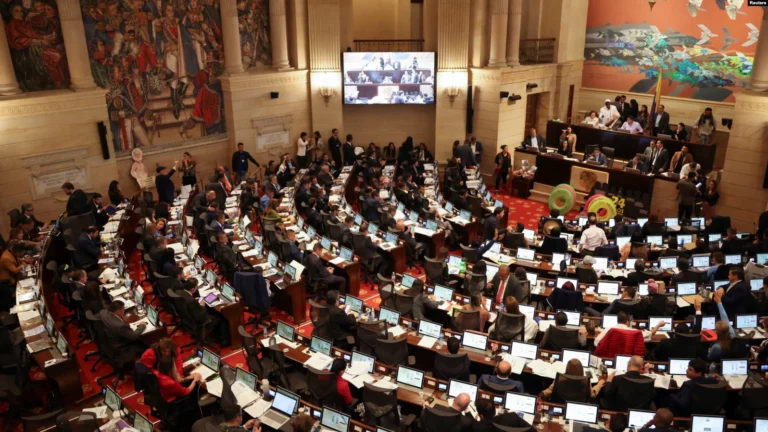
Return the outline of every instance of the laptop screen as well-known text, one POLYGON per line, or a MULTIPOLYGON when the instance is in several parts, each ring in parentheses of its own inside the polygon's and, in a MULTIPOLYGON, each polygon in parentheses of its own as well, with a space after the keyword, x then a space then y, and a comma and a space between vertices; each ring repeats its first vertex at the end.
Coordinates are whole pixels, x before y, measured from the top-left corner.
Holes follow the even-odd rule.
POLYGON ((679 225, 679 221, 678 218, 665 218, 665 224, 667 227, 671 227, 679 225))
POLYGON ((756 263, 759 264, 764 264, 768 263, 768 253, 758 253, 756 256, 756 263))
POLYGON ((206 270, 205 275, 205 279, 207 283, 211 285, 215 285, 217 278, 215 273, 209 269, 210 270, 206 270))
POLYGON ((659 259, 660 263, 660 267, 663 269, 673 269, 673 268, 677 267, 677 258, 675 257, 663 257, 659 259))
POLYGON ((350 262, 353 261, 353 252, 351 249, 342 246, 341 248, 340 257, 346 261, 350 262))
POLYGON ((459 213, 460 218, 466 220, 466 221, 470 221, 471 219, 471 212, 468 210, 460 210, 460 215, 459 213))
POLYGON ((478 390, 478 386, 468 383, 451 379, 449 385, 448 394, 449 398, 453 398, 457 397, 460 393, 465 393, 469 396, 471 401, 475 402, 478 390))
POLYGON ((689 357, 685 359, 670 359, 670 368, 669 373, 672 375, 686 375, 689 364, 691 360, 689 357))
POLYGON ((531 249, 523 248, 518 248, 517 251, 516 257, 517 259, 533 261, 535 257, 535 251, 531 249))
POLYGON ((358 214, 356 214, 354 218, 354 221, 355 225, 359 226, 362 224, 363 220, 363 219, 362 215, 358 214))
POLYGON ((534 318, 535 308, 534 306, 526 305, 519 305, 519 312, 524 315, 529 319, 533 320, 534 318))
POLYGON ((712 316, 702 316, 701 318, 702 322, 701 329, 704 330, 715 330, 716 321, 716 317, 712 316))
POLYGON ((535 232, 531 229, 525 229, 523 230, 524 238, 530 241, 533 241, 535 238, 535 232))
POLYGON ((395 326, 399 324, 400 313, 386 308, 380 308, 379 319, 386 322, 391 325, 395 326))
POLYGON ((762 290, 763 286, 763 279, 752 279, 748 282, 750 282, 751 291, 758 291, 762 290))
POLYGON ((659 323, 663 322, 666 324, 659 328, 660 331, 668 331, 666 332, 672 331, 672 326, 673 322, 672 317, 649 317, 649 329, 654 328, 659 323))
POLYGON ((321 338, 314 336, 313 335, 311 339, 310 350, 313 352, 317 352, 325 355, 331 357, 332 344, 331 342, 321 338))
POLYGON ((578 280, 573 278, 558 277, 556 281, 556 286, 561 289, 566 282, 571 282, 576 289, 578 286, 578 280))
POLYGON ((495 242, 494 241, 492 245, 488 251, 496 254, 500 254, 501 252, 501 243, 495 242))
POLYGON ((278 256, 273 252, 269 252, 268 255, 268 263, 274 268, 276 268, 278 263, 278 256))
POLYGON ((714 233, 716 234, 708 234, 708 240, 710 243, 719 242, 720 242, 722 238, 722 234, 718 233, 714 233))
POLYGON ((598 409, 598 405, 582 404, 570 402, 566 402, 566 409, 565 416, 566 420, 592 424, 597 424, 598 409))
POLYGON ((252 390, 256 391, 257 376, 254 374, 244 370, 238 367, 236 370, 235 381, 241 382, 245 385, 252 390))
POLYGON ((698 268, 709 267, 710 263, 710 256, 711 255, 708 254, 704 255, 696 255, 692 256, 692 261, 693 267, 698 268))
POLYGON ((581 316, 580 312, 576 312, 563 310, 559 310, 556 312, 561 312, 565 313, 568 319, 568 321, 566 325, 573 326, 580 326, 581 320, 581 316))
POLYGON ((114 390, 109 387, 105 387, 105 391, 104 398, 105 404, 113 411, 118 411, 121 409, 122 401, 118 394, 114 390))
POLYGON ((222 294, 225 298, 231 302, 235 301, 235 299, 234 290, 232 286, 227 283, 223 283, 225 284, 222 284, 221 289, 222 294))
POLYGON ((607 269, 608 263, 608 258, 606 257, 593 257, 594 260, 593 269, 602 271, 606 269, 607 269))
POLYGON ((692 419, 690 432, 723 432, 725 429, 725 418, 720 416, 705 416, 693 415, 692 419))
POLYGON ((620 284, 619 282, 615 282, 599 281, 597 287, 597 291, 599 294, 610 295, 619 295, 620 284))
POLYGON ((134 420, 133 427, 141 432, 153 432, 153 424, 145 417, 138 412, 134 412, 136 413, 134 420))
POLYGON ((194 262, 195 268, 199 271, 201 271, 203 268, 205 263, 204 262, 202 258, 203 257, 197 256, 194 258, 194 262))
POLYGON ((427 220, 426 223, 426 227, 428 230, 435 231, 438 229, 438 225, 436 221, 434 220, 427 220))
POLYGON ((296 269, 293 265, 289 264, 288 264, 285 269, 286 274, 288 275, 291 281, 296 281, 296 269))
POLYGON ((630 409, 628 417, 628 427, 631 429, 639 429, 643 428, 646 424, 654 418, 655 412, 651 411, 647 411, 635 410, 630 409))
POLYGON ((694 295, 696 292, 697 286, 695 282, 688 282, 684 283, 677 283, 677 294, 680 296, 694 295))
POLYGON ((219 355, 218 355, 206 348, 203 351, 201 363, 215 372, 218 372, 219 368, 220 359, 219 355))
POLYGON ((353 366, 359 363, 365 364, 367 367, 367 373, 371 374, 374 370, 375 366, 375 357, 364 354, 357 351, 352 351, 351 364, 353 366))
POLYGON ((627 371, 629 362, 632 356, 618 355, 615 358, 615 362, 614 367, 617 372, 625 372, 627 371))
POLYGON ((339 432, 347 432, 350 422, 350 416, 326 407, 323 407, 321 419, 321 425, 334 431, 339 432))
POLYGON ((567 364, 569 360, 574 358, 579 360, 582 365, 582 367, 587 368, 589 367, 591 354, 586 351, 563 349, 562 362, 567 364))
POLYGON ((645 296, 649 295, 648 287, 648 283, 638 283, 638 292, 641 296, 645 296))
POLYGON ((688 234, 687 235, 683 235, 679 234, 676 239, 678 244, 687 244, 692 243, 692 235, 688 234))
POLYGON ((522 342, 512 341, 511 350, 510 354, 514 356, 523 358, 531 360, 536 360, 537 357, 538 347, 537 345, 524 343, 522 342))
POLYGON ((602 328, 605 329, 609 329, 617 325, 618 321, 617 322, 618 316, 616 315, 603 315, 602 320, 602 328))
POLYGON ((378 230, 378 226, 372 223, 368 225, 368 233, 372 235, 374 235, 376 234, 378 230))
POLYGON ((287 416, 292 416, 294 413, 299 403, 299 397, 282 388, 278 387, 277 391, 272 402, 271 408, 272 408, 287 416))
POLYGON ((278 320, 276 328, 276 334, 282 338, 288 340, 289 342, 293 342, 295 333, 295 329, 290 325, 282 321, 278 320))
POLYGON ((148 319, 151 324, 156 327, 159 327, 159 319, 157 310, 153 307, 151 306, 147 306, 147 313, 148 319))
POLYGON ((438 299, 444 300, 450 302, 453 298, 454 290, 440 285, 435 285, 434 292, 434 296, 438 299))
POLYGON ((748 371, 748 360, 722 360, 722 375, 747 375, 748 371))
POLYGON ((538 275, 537 273, 527 272, 526 273, 526 278, 530 283, 531 287, 535 287, 537 285, 538 275))
POLYGON ((654 235, 656 236, 647 236, 646 241, 646 243, 651 243, 657 245, 662 245, 663 243, 663 237, 659 235, 654 235))
POLYGON ((404 274, 402 278, 401 283, 404 287, 408 288, 412 287, 415 280, 415 277, 409 274, 404 274))
POLYGON ((556 252, 552 254, 552 264, 553 268, 559 269, 559 268, 561 261, 565 260, 567 266, 571 266, 571 258, 570 254, 565 254, 556 252))
POLYGON ((423 319, 419 323, 418 334, 426 336, 435 338, 439 338, 441 333, 442 326, 439 324, 433 323, 423 319))
POLYGON ((742 264, 741 263, 741 255, 735 254, 728 254, 730 255, 725 255, 725 264, 736 265, 742 264))
POLYGON ((636 263, 638 259, 636 258, 628 258, 626 259, 625 268, 628 270, 634 271, 634 268, 636 263))
POLYGON ((740 329, 751 328, 756 328, 758 325, 758 316, 755 314, 751 314, 747 315, 736 315, 736 328, 740 329))
POLYGON ((316 229, 310 225, 307 229, 307 233, 308 237, 313 238, 315 237, 316 233, 316 229))
POLYGON ((462 343, 464 346, 481 350, 486 350, 488 336, 487 335, 464 331, 462 339, 462 343))
POLYGON ((421 371, 402 366, 398 366, 396 378, 396 382, 414 387, 421 388, 423 387, 423 381, 424 373, 421 371))
POLYGON ((631 241, 631 237, 629 236, 622 236, 620 237, 616 237, 616 244, 620 250, 626 243, 627 243, 631 241))
POLYGON ((517 413, 535 414, 536 410, 536 404, 537 398, 534 396, 524 394, 507 392, 504 406, 506 410, 517 413))

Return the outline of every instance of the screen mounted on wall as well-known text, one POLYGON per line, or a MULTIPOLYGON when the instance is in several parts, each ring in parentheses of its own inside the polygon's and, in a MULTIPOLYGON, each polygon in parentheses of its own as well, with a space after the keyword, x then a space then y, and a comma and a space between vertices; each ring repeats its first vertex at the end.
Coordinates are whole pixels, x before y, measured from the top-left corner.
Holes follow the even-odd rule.
POLYGON ((435 52, 344 52, 343 56, 344 104, 360 104, 435 104, 435 52))

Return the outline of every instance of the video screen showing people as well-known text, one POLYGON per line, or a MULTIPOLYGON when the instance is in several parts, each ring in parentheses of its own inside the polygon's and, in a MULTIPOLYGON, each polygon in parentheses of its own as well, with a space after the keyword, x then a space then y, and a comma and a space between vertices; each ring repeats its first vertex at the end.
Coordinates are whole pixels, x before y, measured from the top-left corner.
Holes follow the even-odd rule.
POLYGON ((343 57, 344 61, 344 104, 435 104, 435 52, 345 52, 343 57))

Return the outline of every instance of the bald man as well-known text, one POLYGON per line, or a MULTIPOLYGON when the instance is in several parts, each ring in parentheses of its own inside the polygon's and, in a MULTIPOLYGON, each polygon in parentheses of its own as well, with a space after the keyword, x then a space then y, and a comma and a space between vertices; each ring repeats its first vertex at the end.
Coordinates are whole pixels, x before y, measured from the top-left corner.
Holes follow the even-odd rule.
POLYGON ((659 408, 651 420, 638 431, 643 432, 647 432, 651 431, 658 432, 677 432, 678 430, 671 427, 674 417, 673 413, 668 408, 659 408))
MULTIPOLYGON (((637 356, 632 356, 629 361, 627 367, 627 371, 622 375, 617 376, 614 371, 608 376, 607 383, 603 391, 602 396, 603 406, 612 410, 625 411, 631 407, 629 401, 637 401, 637 387, 627 379, 642 380, 648 380, 653 382, 653 378, 642 375, 649 368, 644 363, 643 357, 637 356)), ((652 401, 655 395, 655 391, 652 386, 648 398, 648 402, 652 401)), ((632 408, 649 408, 647 407, 638 407, 632 406, 632 408)))
MULTIPOLYGON (((450 407, 439 404, 434 404, 434 409, 450 414, 460 414, 461 428, 461 432, 472 432, 473 419, 471 415, 468 411, 468 408, 471 402, 469 395, 465 393, 460 393, 453 401, 450 407)), ((425 426, 424 429, 428 429, 425 426)))
POLYGON ((504 386, 510 385, 515 387, 511 391, 522 393, 524 393, 524 387, 522 382, 514 380, 510 378, 511 372, 511 364, 506 361, 502 361, 496 366, 495 375, 484 374, 480 378, 481 388, 483 383, 491 383, 504 386))

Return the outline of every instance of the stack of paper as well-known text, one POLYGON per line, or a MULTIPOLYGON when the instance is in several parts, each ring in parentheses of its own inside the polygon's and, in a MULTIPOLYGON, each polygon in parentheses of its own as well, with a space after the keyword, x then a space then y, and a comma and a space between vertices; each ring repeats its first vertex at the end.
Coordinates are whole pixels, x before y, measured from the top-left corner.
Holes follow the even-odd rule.
POLYGON ((219 377, 206 383, 206 389, 208 393, 217 397, 221 397, 222 392, 223 388, 223 384, 222 379, 219 377))
POLYGON ((419 346, 427 348, 432 348, 435 344, 437 341, 437 339, 432 337, 424 336, 423 336, 419 342, 418 345, 419 346))
POLYGON ((393 390, 398 388, 397 384, 390 382, 390 377, 386 377, 382 379, 373 383, 374 386, 388 390, 393 390))
POLYGON ((671 375, 664 375, 649 373, 648 376, 654 378, 654 387, 664 389, 669 389, 671 379, 671 375))
POLYGON ((389 327, 388 332, 392 334, 393 338, 396 338, 404 334, 405 334, 405 330, 400 326, 399 325, 397 326, 389 327))
POLYGON ((251 249, 244 252, 240 252, 243 257, 247 257, 256 256, 258 255, 258 250, 256 249, 251 249))
POLYGON ((271 406, 271 402, 269 402, 263 399, 259 399, 253 404, 243 410, 247 413, 253 418, 258 418, 262 416, 271 406))
POLYGON ((505 353, 502 354, 502 359, 508 362, 512 366, 511 373, 518 375, 522 373, 525 367, 526 363, 526 359, 518 357, 505 353))
POLYGON ((31 321, 32 320, 41 318, 39 313, 34 310, 30 310, 28 311, 19 312, 18 315, 19 322, 31 321))
POLYGON ((683 384, 689 380, 688 376, 682 375, 673 375, 672 378, 676 383, 678 388, 681 388, 683 384))
POLYGON ((731 388, 736 389, 741 389, 744 385, 744 384, 748 377, 748 375, 724 375, 723 377, 728 383, 731 388))
POLYGON ((543 360, 538 359, 528 363, 528 367, 530 367, 533 373, 536 375, 548 378, 553 379, 555 378, 557 373, 565 373, 566 364, 559 362, 550 363, 543 360))
POLYGON ((28 338, 36 335, 45 332, 45 327, 42 325, 38 326, 31 329, 26 330, 23 332, 25 337, 28 338))

